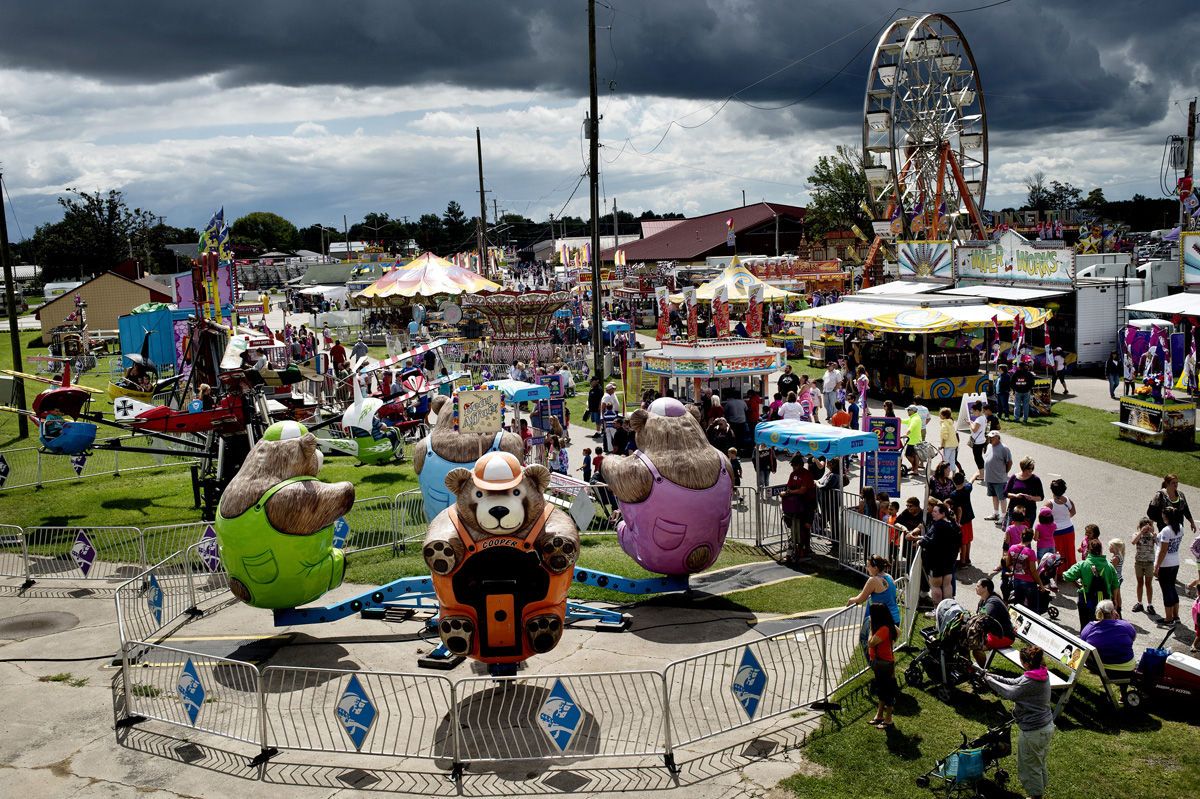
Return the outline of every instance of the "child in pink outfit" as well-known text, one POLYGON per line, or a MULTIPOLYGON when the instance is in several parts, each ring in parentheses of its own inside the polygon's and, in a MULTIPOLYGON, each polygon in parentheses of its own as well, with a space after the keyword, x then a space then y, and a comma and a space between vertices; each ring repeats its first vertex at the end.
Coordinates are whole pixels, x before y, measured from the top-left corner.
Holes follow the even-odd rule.
POLYGON ((1036 536, 1036 546, 1038 559, 1048 552, 1055 549, 1054 537, 1056 529, 1056 525, 1053 515, 1053 510, 1048 506, 1044 506, 1039 510, 1037 522, 1033 525, 1036 536))

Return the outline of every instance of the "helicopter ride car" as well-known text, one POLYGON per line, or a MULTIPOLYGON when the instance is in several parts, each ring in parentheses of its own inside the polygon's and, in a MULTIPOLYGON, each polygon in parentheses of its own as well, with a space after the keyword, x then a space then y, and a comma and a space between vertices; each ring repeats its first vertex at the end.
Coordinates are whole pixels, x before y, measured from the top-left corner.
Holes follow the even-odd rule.
POLYGON ((39 427, 40 450, 45 454, 70 455, 89 454, 96 438, 97 424, 86 421, 79 421, 86 413, 93 395, 101 393, 96 389, 71 383, 70 359, 64 359, 61 381, 10 370, 0 370, 5 374, 22 379, 45 383, 53 386, 39 393, 32 401, 32 412, 9 407, 0 408, 5 411, 23 414, 35 419, 39 427))

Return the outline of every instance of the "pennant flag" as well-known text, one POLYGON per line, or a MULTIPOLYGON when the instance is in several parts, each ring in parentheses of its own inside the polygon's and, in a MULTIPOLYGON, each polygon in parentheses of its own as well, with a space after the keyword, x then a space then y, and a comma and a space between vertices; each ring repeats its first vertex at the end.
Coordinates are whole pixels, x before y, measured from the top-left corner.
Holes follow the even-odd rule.
POLYGON ((687 313, 687 333, 689 341, 694 342, 698 341, 698 301, 697 290, 695 286, 689 286, 682 289, 687 313))
POLYGON ((734 221, 732 217, 727 219, 727 237, 726 242, 728 247, 735 248, 735 240, 734 221))
POLYGON ((913 210, 910 220, 910 228, 913 233, 923 232, 925 228, 925 211, 923 201, 919 200, 913 210))
POLYGON ((939 236, 949 230, 949 218, 947 214, 947 210, 944 199, 939 204, 936 210, 935 225, 935 234, 939 236))
POLYGON ((664 341, 668 339, 668 331, 669 309, 668 299, 669 291, 666 286, 659 286, 655 288, 656 305, 658 310, 657 331, 656 341, 664 341))
POLYGON ((897 237, 902 235, 903 226, 902 223, 902 214, 900 205, 896 203, 893 215, 892 215, 890 222, 892 235, 897 237))
POLYGON ((764 284, 758 283, 751 286, 748 296, 748 304, 746 316, 746 328, 749 336, 756 337, 761 334, 763 317, 762 313, 765 288, 764 284))
POLYGON ((713 323, 716 328, 717 338, 724 338, 729 336, 729 294, 727 285, 721 285, 717 290, 712 301, 713 317, 713 323))

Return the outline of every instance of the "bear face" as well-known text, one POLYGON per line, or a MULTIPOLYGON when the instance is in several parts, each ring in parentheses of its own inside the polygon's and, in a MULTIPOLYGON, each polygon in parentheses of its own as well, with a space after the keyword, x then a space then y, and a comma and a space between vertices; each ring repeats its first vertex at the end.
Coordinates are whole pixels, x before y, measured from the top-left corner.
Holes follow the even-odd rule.
POLYGON ((537 464, 525 467, 522 481, 511 489, 487 490, 474 485, 472 471, 462 468, 453 469, 446 477, 446 487, 456 498, 456 509, 467 530, 477 530, 490 535, 509 535, 518 536, 529 530, 541 515, 545 506, 544 491, 550 484, 550 471, 537 464))

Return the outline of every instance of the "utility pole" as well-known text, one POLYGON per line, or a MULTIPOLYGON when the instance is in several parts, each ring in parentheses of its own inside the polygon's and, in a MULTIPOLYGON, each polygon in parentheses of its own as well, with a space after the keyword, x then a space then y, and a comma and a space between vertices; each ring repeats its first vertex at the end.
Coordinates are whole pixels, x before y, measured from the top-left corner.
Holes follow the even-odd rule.
MULTIPOLYGON (((617 202, 614 196, 613 207, 613 224, 614 248, 619 248, 619 233, 617 211, 617 202)), ((614 255, 614 261, 615 259, 615 253, 614 255)))
POLYGON ((741 190, 742 198, 742 206, 745 207, 746 203, 745 194, 745 190, 743 189, 741 190))
POLYGON ((348 230, 348 222, 347 217, 344 213, 344 226, 346 241, 346 259, 348 263, 351 259, 351 253, 350 238, 348 230))
POLYGON ((485 246, 486 202, 486 196, 484 186, 480 129, 476 127, 478 175, 480 203, 479 225, 477 231, 477 247, 479 258, 479 273, 489 277, 487 253, 485 246))
POLYGON ((600 291, 599 191, 598 170, 598 130, 599 126, 598 107, 596 49, 595 0, 588 0, 589 85, 590 99, 590 110, 587 127, 589 143, 589 165, 591 232, 591 259, 593 304, 592 311, 592 333, 594 368, 592 374, 604 379, 603 364, 600 291))
POLYGON ((494 224, 498 226, 499 222, 498 200, 493 197, 493 212, 494 210, 493 218, 494 224))
MULTIPOLYGON (((8 234, 3 199, 3 176, 0 172, 0 267, 2 265, 5 288, 5 300, 9 323, 10 340, 13 362, 12 367, 14 371, 24 372, 18 329, 17 312, 15 302, 15 284, 8 244, 8 234)), ((13 377, 13 407, 19 410, 25 410, 24 388, 23 379, 13 377)), ((27 438, 29 434, 28 419, 25 414, 18 414, 18 438, 27 438)))

